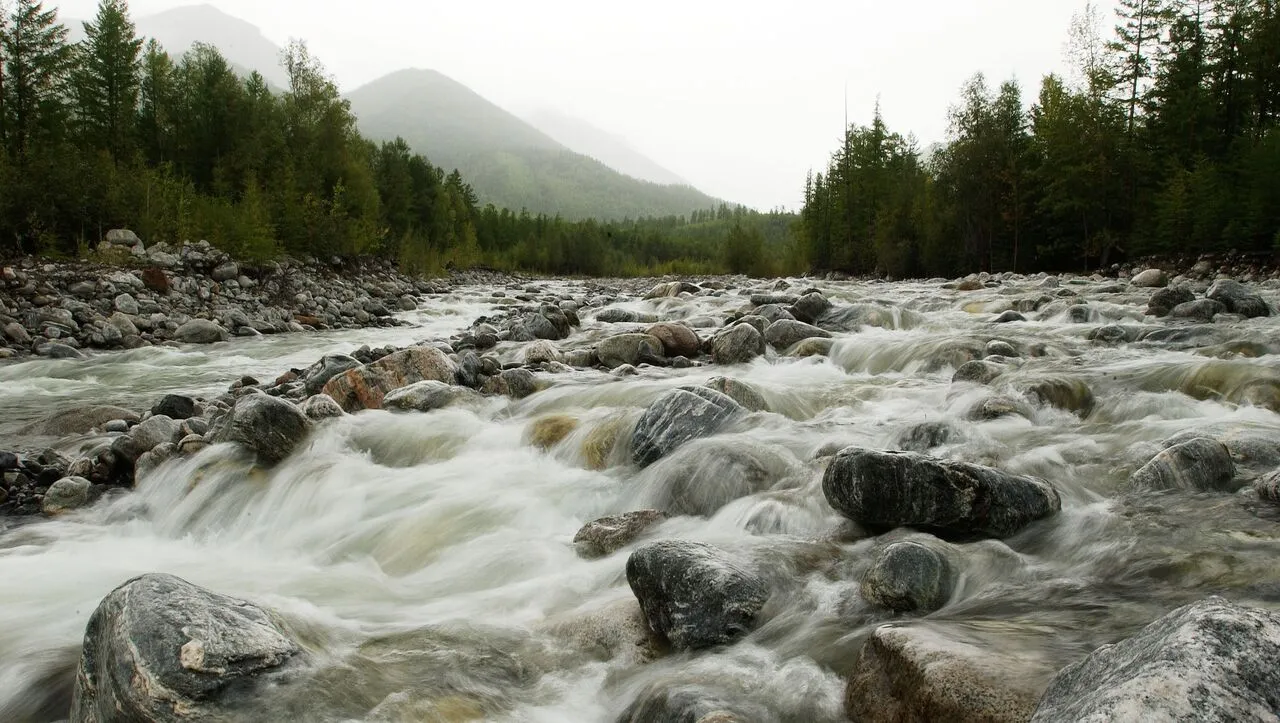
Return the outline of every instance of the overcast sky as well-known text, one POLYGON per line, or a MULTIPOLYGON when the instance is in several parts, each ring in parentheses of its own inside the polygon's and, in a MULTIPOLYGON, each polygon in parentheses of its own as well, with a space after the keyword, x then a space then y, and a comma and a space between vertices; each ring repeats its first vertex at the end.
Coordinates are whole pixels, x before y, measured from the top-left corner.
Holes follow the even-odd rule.
MULTIPOLYGON (((710 194, 764 209, 798 206, 806 170, 821 167, 839 142, 847 83, 849 120, 867 123, 878 96, 886 119, 894 130, 913 132, 923 145, 945 138, 946 113, 964 79, 980 70, 994 83, 1016 75, 1031 100, 1043 73, 1064 70, 1063 48, 1071 16, 1084 6, 1084 0, 778 0, 769 3, 696 0, 651 0, 624 3, 595 0, 424 0, 212 0, 212 4, 261 28, 267 37, 281 46, 291 37, 304 38, 346 91, 400 67, 432 68, 452 77, 517 114, 542 105, 562 110, 629 139, 632 145, 710 194)), ((135 16, 193 3, 179 0, 132 0, 135 16)), ((65 16, 91 17, 97 0, 65 0, 59 4, 65 16)), ((1098 3, 1109 14, 1112 0, 1098 3)))

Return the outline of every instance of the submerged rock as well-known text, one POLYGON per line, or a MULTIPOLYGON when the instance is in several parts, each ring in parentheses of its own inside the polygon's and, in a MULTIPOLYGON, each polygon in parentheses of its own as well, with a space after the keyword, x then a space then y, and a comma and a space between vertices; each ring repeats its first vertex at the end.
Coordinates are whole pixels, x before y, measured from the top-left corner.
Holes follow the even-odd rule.
POLYGON ((883 452, 851 447, 840 453, 830 464, 823 478, 823 491, 831 506, 854 521, 874 529, 912 527, 945 536, 1002 538, 1014 535, 1031 523, 1057 513, 1062 505, 1057 491, 1044 480, 1011 474, 1000 470, 962 462, 944 461, 909 452, 883 452))
POLYGON ((1147 313, 1154 316, 1161 317, 1168 316, 1173 309, 1183 304, 1195 301, 1195 293, 1183 283, 1175 286, 1164 288, 1153 294, 1149 302, 1147 313))
POLYGON ((941 552, 916 542, 905 541, 891 544, 882 551, 861 580, 861 594, 871 603, 895 612, 912 613, 929 613, 942 608, 950 598, 954 584, 952 566, 941 552))
POLYGON ((637 424, 632 437, 633 461, 642 468, 652 464, 688 441, 717 433, 729 422, 744 413, 744 409, 728 396, 704 387, 685 387, 666 393, 647 408, 637 424))
POLYGON ((251 720, 255 696, 252 684, 282 670, 301 650, 269 612, 245 601, 213 593, 171 575, 153 574, 131 579, 104 598, 90 618, 84 637, 83 651, 75 683, 70 718, 73 723, 107 723, 251 720))
POLYGON ((646 473, 645 479, 649 489, 647 504, 672 514, 709 516, 735 500, 768 490, 794 471, 795 460, 783 450, 773 445, 738 438, 726 437, 690 441, 651 467, 646 473))
POLYGON ((765 339, 770 346, 779 351, 784 351, 806 339, 813 338, 830 338, 831 334, 827 331, 801 321, 783 319, 774 322, 765 329, 765 339))
POLYGON ((1092 412, 1095 406, 1095 397, 1089 386, 1082 380, 1075 378, 1059 378, 1055 377, 1022 383, 1017 385, 1018 390, 1034 401, 1066 411, 1073 412, 1082 418, 1087 418, 1092 412))
POLYGON ((1274 720, 1280 707, 1280 617, 1269 611, 1243 607, 1216 596, 1178 609, 1157 620, 1129 639, 1100 648, 1083 660, 1062 670, 1050 683, 1031 719, 1035 723, 1067 723, 1116 721, 1229 721, 1274 720))
POLYGON ((704 386, 726 395, 748 410, 755 412, 768 410, 768 405, 762 394, 752 384, 728 377, 713 377, 704 386))
POLYGON ((1262 297, 1240 282, 1228 279, 1220 279, 1211 286, 1206 293, 1207 298, 1221 303, 1229 312, 1239 314, 1247 318, 1271 316, 1270 308, 1262 297))
POLYGON ((381 408, 385 396, 392 391, 420 381, 432 380, 452 384, 456 375, 456 367, 441 350, 427 346, 417 346, 393 353, 374 362, 336 375, 323 386, 323 392, 335 399, 346 412, 381 408))
POLYGON ((442 381, 426 380, 392 391, 385 396, 382 403, 384 409, 395 411, 410 411, 427 412, 447 407, 460 401, 476 398, 478 394, 470 388, 452 385, 442 381))
POLYGON ((1156 490, 1233 491, 1238 488, 1235 484, 1235 466, 1229 450, 1222 442, 1204 437, 1198 437, 1174 445, 1162 451, 1130 477, 1129 484, 1138 489, 1156 490))
POLYGON ((750 632, 757 623, 757 616, 769 597, 769 590, 763 578, 745 568, 723 550, 702 543, 678 540, 667 540, 648 544, 635 551, 628 559, 626 570, 628 583, 639 601, 651 630, 668 641, 676 650, 694 650, 729 644, 750 632))
POLYGON ((592 559, 607 556, 632 543, 653 527, 668 519, 668 514, 658 510, 639 510, 605 517, 586 523, 576 534, 573 541, 578 554, 585 558, 592 559))
POLYGON ((213 443, 237 443, 252 451, 262 463, 270 465, 284 460, 304 441, 311 429, 311 422, 299 409, 289 402, 262 394, 256 393, 241 397, 211 433, 213 443))
POLYGON ((109 405, 93 405, 66 409, 58 411, 39 421, 22 428, 18 433, 24 436, 63 436, 88 433, 96 428, 100 428, 115 420, 123 420, 131 424, 140 421, 140 416, 131 410, 109 405))
POLYGON ((544 450, 548 450, 558 444, 579 427, 579 420, 573 416, 562 414, 554 414, 539 418, 531 424, 527 434, 528 441, 532 446, 544 450))

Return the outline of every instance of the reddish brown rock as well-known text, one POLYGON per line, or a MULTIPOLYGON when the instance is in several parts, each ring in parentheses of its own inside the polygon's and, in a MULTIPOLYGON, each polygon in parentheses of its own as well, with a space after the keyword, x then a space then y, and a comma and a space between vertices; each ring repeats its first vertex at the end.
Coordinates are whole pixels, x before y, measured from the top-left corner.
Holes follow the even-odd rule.
POLYGON ((167 293, 170 289, 170 282, 166 273, 161 269, 157 267, 150 267, 142 271, 140 275, 141 279, 146 287, 150 290, 157 293, 167 293))
POLYGON ((453 383, 456 371, 454 365, 444 353, 432 347, 414 347, 391 354, 376 362, 350 370, 331 379, 321 391, 334 399, 346 411, 350 413, 366 409, 380 409, 384 397, 390 392, 413 383, 430 380, 453 383))
POLYGON ((701 347, 701 341, 693 330, 683 324, 667 322, 662 322, 649 327, 645 333, 660 340, 664 348, 665 355, 670 358, 678 356, 683 356, 691 358, 697 356, 701 347))

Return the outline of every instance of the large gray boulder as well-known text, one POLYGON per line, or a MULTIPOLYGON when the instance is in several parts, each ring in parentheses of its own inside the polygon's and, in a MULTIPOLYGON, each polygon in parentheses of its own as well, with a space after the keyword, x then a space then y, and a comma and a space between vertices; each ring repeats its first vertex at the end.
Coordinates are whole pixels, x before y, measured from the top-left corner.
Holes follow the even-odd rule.
POLYGON ((584 558, 591 559, 607 556, 632 543, 646 532, 667 519, 669 515, 659 510, 646 509, 608 516, 588 522, 578 531, 573 539, 576 551, 584 558))
POLYGON ((324 356, 304 371, 301 376, 304 383, 304 387, 308 395, 318 394, 333 377, 361 366, 361 362, 350 356, 338 354, 332 354, 324 356))
POLYGON ((1280 713, 1280 616, 1268 611, 1243 607, 1216 596, 1178 609, 1157 620, 1129 639, 1104 647, 1058 673, 1045 692, 1031 720, 1035 723, 1102 723, 1106 721, 1249 721, 1276 720, 1280 713))
POLYGON ((1146 270, 1134 275, 1130 282, 1133 286, 1143 288, 1158 288, 1167 286, 1169 282, 1168 276, 1162 270, 1153 268, 1146 270))
POLYGON ((217 594, 170 575, 152 574, 132 579, 110 593, 94 611, 87 626, 72 699, 70 723, 174 723, 184 721, 260 720, 252 712, 256 699, 253 684, 283 670, 301 651, 270 612, 245 601, 217 594))
POLYGON ((1154 293, 1149 302, 1147 313, 1154 316, 1162 317, 1168 316, 1173 309, 1179 306, 1196 300, 1194 292, 1184 284, 1164 288, 1154 293))
POLYGON ((62 436, 87 433, 96 428, 100 428, 112 421, 123 420, 129 424, 139 421, 139 415, 130 410, 110 405, 91 405, 60 410, 43 419, 23 427, 18 434, 25 436, 62 436))
POLYGON ((212 433, 212 442, 217 443, 237 443, 254 452, 259 460, 266 464, 275 464, 287 458, 303 441, 311 430, 311 421, 294 405, 286 401, 263 394, 249 394, 239 399, 227 415, 220 420, 212 433))
POLYGON ((722 365, 730 365, 750 362, 756 358, 765 354, 766 344, 764 337, 755 327, 747 323, 739 323, 715 336, 713 343, 713 354, 715 362, 722 365))
POLYGON ((136 447, 140 452, 146 452, 161 444, 173 442, 180 428, 180 422, 165 415, 153 415, 135 426, 130 433, 136 447))
POLYGON ((831 333, 810 324, 795 320, 781 319, 770 324, 765 331, 765 339, 770 346, 779 351, 784 351, 803 340, 811 338, 831 338, 831 333))
POLYGON ((64 478, 57 481, 46 490, 42 504, 42 511, 47 515, 56 515, 64 512, 82 507, 88 504, 90 491, 92 486, 90 481, 81 477, 72 476, 64 478))
POLYGON ((829 504, 847 517, 871 529, 911 527, 948 537, 967 538, 1002 538, 1014 535, 1033 522, 1057 513, 1062 505, 1057 491, 1042 479, 1011 474, 997 469, 961 462, 945 461, 910 452, 884 452, 858 448, 843 450, 830 464, 823 478, 823 490, 829 504))
POLYGON ((425 380, 391 392, 383 399, 383 408, 392 411, 410 411, 427 412, 443 408, 460 401, 478 399, 479 395, 475 390, 435 380, 425 380))
POLYGON ((1206 294, 1207 298, 1217 301, 1223 304, 1228 311, 1250 318, 1270 316, 1271 312, 1269 307, 1261 296, 1242 283, 1228 279, 1223 279, 1215 282, 1208 290, 1206 294))
POLYGON ((670 391, 658 399, 647 408, 636 425, 632 438, 633 461, 643 468, 662 458, 690 440, 709 436, 718 432, 731 421, 746 412, 739 404, 725 394, 703 387, 685 387, 670 391))
POLYGON ((644 362, 662 361, 664 353, 664 345, 659 338, 647 334, 629 333, 609 337, 601 341, 596 348, 596 353, 600 363, 611 369, 626 365, 634 365, 644 362))
POLYGON ((861 592, 864 598, 875 605, 895 612, 914 613, 929 613, 942 608, 950 598, 954 585, 952 565, 940 551, 914 541, 902 541, 890 545, 881 551, 871 568, 865 573, 861 582, 861 592))
POLYGON ((1235 482, 1235 466, 1229 450, 1222 442, 1205 437, 1198 437, 1168 447, 1131 475, 1129 483, 1132 487, 1146 490, 1233 491, 1239 487, 1235 482))
POLYGON ((210 344, 226 340, 231 337, 226 330, 214 321, 202 319, 193 319, 178 327, 174 334, 174 339, 182 343, 201 344, 210 344))
POLYGON ((678 540, 666 540, 647 544, 631 554, 626 565, 627 580, 638 600, 651 630, 668 641, 677 650, 701 649, 732 643, 752 630, 769 595, 767 584, 760 576, 748 570, 726 552, 702 543, 678 540))

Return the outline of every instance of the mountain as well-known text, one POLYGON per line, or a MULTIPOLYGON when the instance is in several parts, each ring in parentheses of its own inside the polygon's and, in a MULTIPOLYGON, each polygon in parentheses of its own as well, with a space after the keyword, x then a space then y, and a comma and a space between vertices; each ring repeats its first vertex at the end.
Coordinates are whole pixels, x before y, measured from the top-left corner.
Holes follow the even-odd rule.
POLYGON ((666 185, 688 185, 687 181, 641 153, 624 138, 599 128, 581 119, 550 109, 540 109, 523 116, 527 122, 567 148, 600 161, 618 171, 638 179, 666 185))
POLYGON ((347 94, 362 132, 378 141, 403 137, 413 149, 424 154, 435 164, 448 169, 458 168, 483 201, 513 209, 523 209, 574 218, 615 219, 625 217, 679 215, 722 203, 689 186, 654 183, 627 176, 598 160, 574 151, 465 86, 433 70, 400 70, 347 94))

